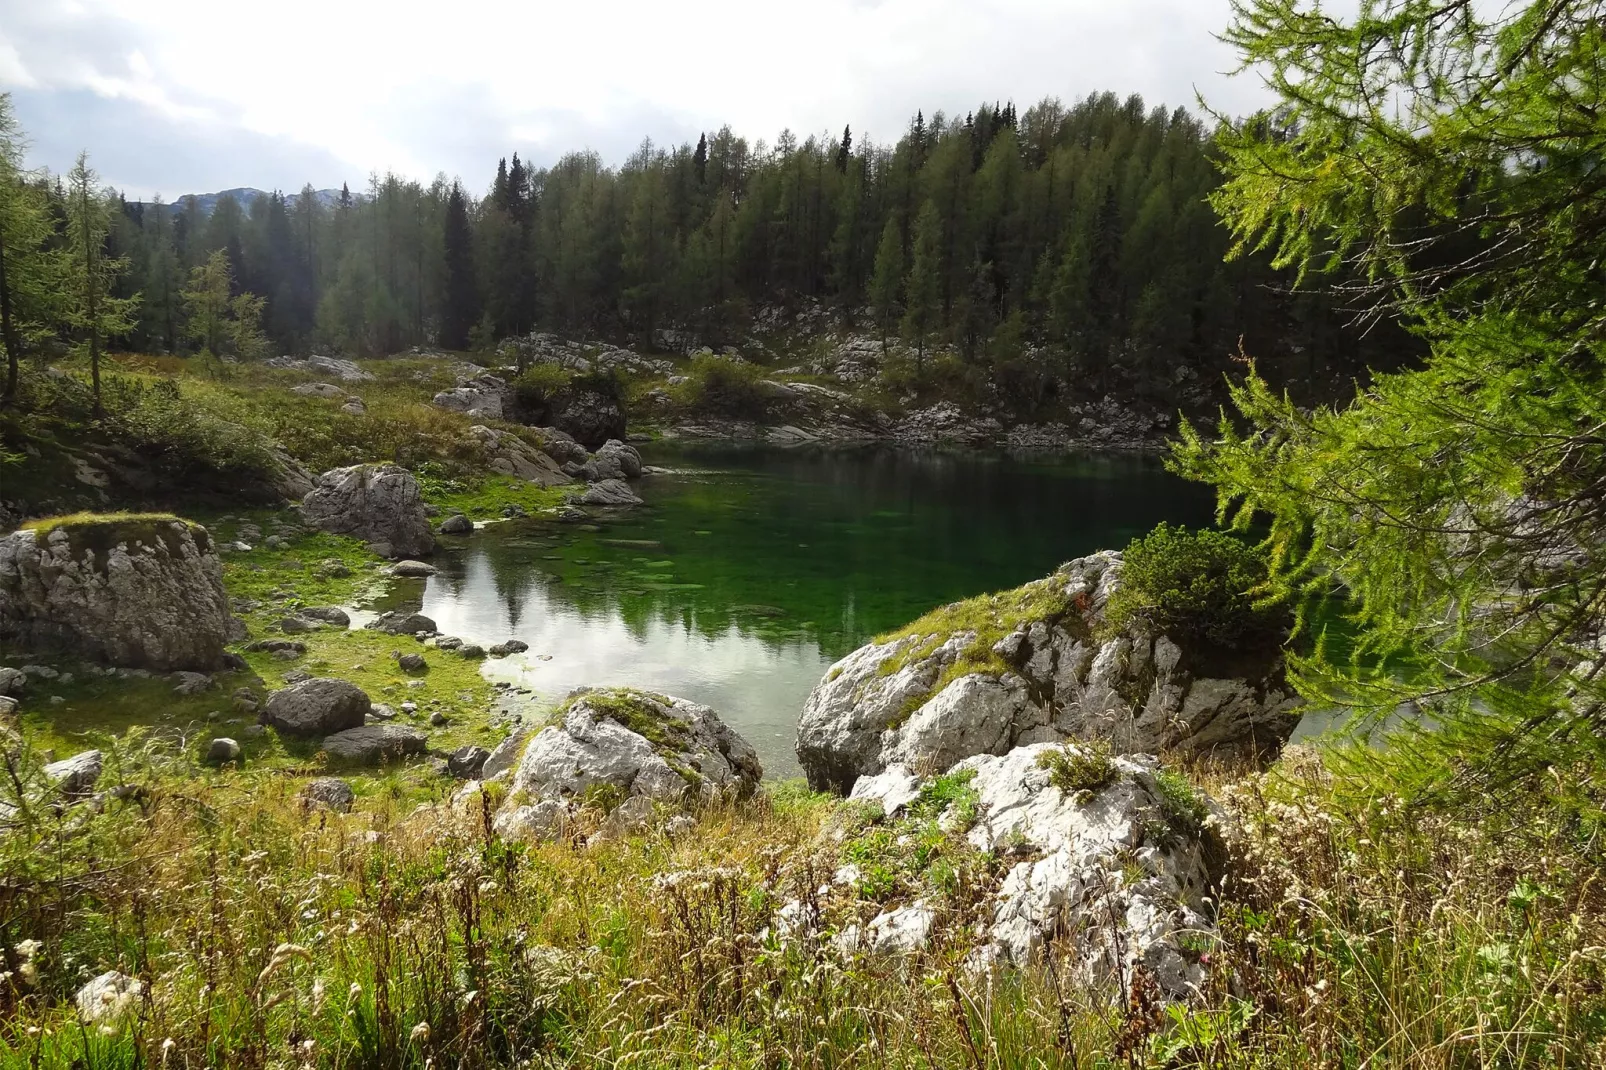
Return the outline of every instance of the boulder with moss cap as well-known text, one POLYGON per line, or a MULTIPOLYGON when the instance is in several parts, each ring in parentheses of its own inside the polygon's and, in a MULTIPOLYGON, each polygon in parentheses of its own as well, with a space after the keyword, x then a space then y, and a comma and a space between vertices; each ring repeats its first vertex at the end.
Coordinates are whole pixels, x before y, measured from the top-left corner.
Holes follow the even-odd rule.
MULTIPOLYGON (((558 721, 531 737, 513 774, 505 824, 521 827, 531 824, 511 813, 519 808, 556 802, 574 810, 589 804, 609 814, 625 806, 633 816, 658 804, 674 807, 751 796, 763 775, 754 749, 708 707, 678 698, 628 689, 588 689, 575 692, 562 707, 558 721)), ((554 824, 543 819, 541 828, 554 824)))
POLYGON ((1257 649, 1228 652, 1184 647, 1138 622, 1116 628, 1106 612, 1121 582, 1122 554, 1108 551, 1071 561, 1048 577, 1016 589, 943 607, 901 630, 862 647, 835 664, 810 694, 799 722, 796 751, 812 788, 848 792, 857 778, 899 763, 922 772, 940 772, 972 754, 1004 754, 1016 746, 1070 739, 1104 739, 1119 753, 1274 752, 1292 731, 1297 700, 1285 683, 1280 649, 1274 642, 1257 649))
POLYGON ((232 624, 220 559, 206 529, 169 515, 84 515, 42 521, 0 539, 0 639, 28 650, 64 650, 113 665, 162 671, 209 671, 221 668, 232 624))

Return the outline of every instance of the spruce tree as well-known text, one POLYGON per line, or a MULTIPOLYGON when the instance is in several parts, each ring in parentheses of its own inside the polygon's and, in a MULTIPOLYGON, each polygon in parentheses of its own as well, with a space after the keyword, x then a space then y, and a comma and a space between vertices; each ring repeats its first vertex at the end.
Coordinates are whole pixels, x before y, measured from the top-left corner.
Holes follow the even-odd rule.
POLYGON ((445 348, 460 350, 468 348, 470 334, 481 317, 474 270, 474 254, 467 199, 459 183, 454 182, 447 200, 443 234, 445 278, 439 343, 445 348))
POLYGON ((699 186, 705 182, 708 157, 708 145, 706 134, 701 134, 693 156, 693 164, 699 186))

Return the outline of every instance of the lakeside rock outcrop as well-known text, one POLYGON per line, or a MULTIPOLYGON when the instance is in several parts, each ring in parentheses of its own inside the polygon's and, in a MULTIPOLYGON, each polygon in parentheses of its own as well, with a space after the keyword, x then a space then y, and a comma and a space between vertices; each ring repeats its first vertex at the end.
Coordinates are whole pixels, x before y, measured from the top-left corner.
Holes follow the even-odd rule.
POLYGON ((138 669, 212 671, 222 666, 233 623, 222 579, 222 565, 206 529, 172 517, 112 517, 77 518, 0 537, 0 638, 28 649, 69 651, 108 664, 138 669))
POLYGON ((868 644, 836 663, 808 697, 799 725, 796 752, 813 788, 848 792, 857 779, 899 763, 922 773, 939 772, 972 755, 1001 755, 1020 745, 1067 740, 1105 740, 1119 753, 1273 751, 1293 731, 1295 699, 1284 682, 1280 650, 1223 657, 1200 650, 1187 651, 1166 636, 1134 627, 1113 635, 1104 614, 1121 576, 1121 554, 1108 551, 1068 562, 1048 578, 1015 590, 943 608, 885 641, 868 644))
MULTIPOLYGON (((761 765, 751 746, 708 707, 677 698, 628 689, 603 689, 575 692, 561 712, 561 720, 531 736, 512 775, 510 803, 497 814, 496 825, 502 834, 519 838, 539 838, 555 835, 568 825, 581 803, 601 804, 607 812, 604 831, 619 832, 648 822, 658 805, 674 807, 751 796, 763 775, 761 765)), ((488 758, 500 769, 500 748, 488 758)))
MULTIPOLYGON (((1215 942, 1209 900, 1223 867, 1224 854, 1214 806, 1176 778, 1169 780, 1152 757, 1108 757, 1095 747, 1038 743, 999 756, 981 755, 959 762, 944 775, 964 797, 936 818, 946 828, 964 822, 969 845, 1005 859, 1005 869, 989 890, 978 944, 966 959, 971 972, 1037 963, 1050 944, 1069 957, 1079 983, 1099 985, 1117 978, 1123 990, 1140 968, 1171 999, 1192 996, 1204 978, 1200 954, 1215 942)), ((879 803, 889 818, 901 816, 933 782, 895 764, 878 776, 861 778, 851 796, 857 801, 879 803)), ((936 918, 928 911, 923 925, 909 915, 926 908, 917 902, 879 915, 866 926, 865 940, 906 954, 929 943, 936 918)))
POLYGON ((317 486, 302 499, 301 514, 304 521, 323 530, 362 539, 385 557, 416 557, 434 553, 435 540, 416 479, 409 471, 393 464, 367 464, 329 470, 318 477, 317 486))

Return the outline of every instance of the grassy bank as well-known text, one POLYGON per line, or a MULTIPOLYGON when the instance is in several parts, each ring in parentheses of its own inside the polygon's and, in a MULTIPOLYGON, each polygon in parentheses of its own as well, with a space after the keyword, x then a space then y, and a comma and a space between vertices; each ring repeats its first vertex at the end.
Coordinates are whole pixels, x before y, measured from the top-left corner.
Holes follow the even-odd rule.
POLYGON ((1415 812, 1380 794, 1358 803, 1310 759, 1286 760, 1280 771, 1218 785, 1236 821, 1238 862, 1222 894, 1223 944, 1210 953, 1210 984, 1196 1008, 1159 1007, 1146 991, 1080 990, 1050 970, 972 977, 963 967, 964 939, 953 938, 906 962, 836 949, 830 934, 919 889, 966 933, 987 916, 966 873, 1002 864, 928 823, 883 826, 854 806, 784 788, 743 807, 706 812, 693 835, 529 846, 492 839, 480 799, 419 809, 403 784, 371 782, 350 816, 302 809, 290 780, 249 771, 208 775, 158 746, 122 751, 116 775, 146 792, 85 822, 45 820, 1 842, 0 929, 13 949, 26 937, 42 943, 0 986, 0 1062, 24 1067, 254 1066, 1385 1067, 1599 1066, 1606 1055, 1606 907, 1598 881, 1598 845, 1579 842, 1561 790, 1537 794, 1524 815, 1415 812), (854 903, 827 915, 820 940, 784 945, 770 935, 778 905, 816 890, 845 860, 864 864, 854 903), (144 990, 116 1029, 81 1028, 69 1000, 79 984, 109 967, 140 978, 144 990))

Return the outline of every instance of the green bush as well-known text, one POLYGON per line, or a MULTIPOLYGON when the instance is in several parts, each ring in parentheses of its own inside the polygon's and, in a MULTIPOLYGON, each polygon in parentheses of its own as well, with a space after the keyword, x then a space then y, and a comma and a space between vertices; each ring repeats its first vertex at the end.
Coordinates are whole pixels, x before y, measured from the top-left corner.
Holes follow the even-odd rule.
POLYGON ((1115 781, 1117 775, 1108 742, 1099 740, 1047 750, 1039 755, 1037 765, 1049 772, 1050 782, 1066 797, 1081 805, 1089 801, 1099 791, 1115 781))
POLYGON ((568 388, 573 377, 571 372, 555 364, 547 363, 537 363, 529 366, 513 380, 512 385, 517 404, 522 408, 533 409, 550 403, 559 393, 568 388))
POLYGON ((1286 607, 1279 603, 1266 603, 1260 589, 1268 576, 1264 554, 1235 536, 1215 530, 1195 531, 1162 523, 1150 533, 1132 541, 1125 551, 1121 585, 1108 607, 1107 622, 1116 631, 1138 622, 1178 639, 1201 640, 1230 650, 1281 638, 1290 624, 1286 607))
POLYGON ((758 366, 714 355, 704 354, 693 359, 686 373, 686 381, 674 387, 675 399, 685 407, 695 411, 736 418, 758 418, 766 412, 767 399, 761 384, 763 372, 758 366))

